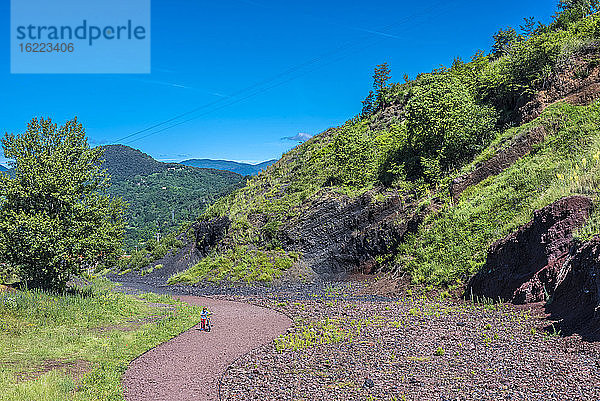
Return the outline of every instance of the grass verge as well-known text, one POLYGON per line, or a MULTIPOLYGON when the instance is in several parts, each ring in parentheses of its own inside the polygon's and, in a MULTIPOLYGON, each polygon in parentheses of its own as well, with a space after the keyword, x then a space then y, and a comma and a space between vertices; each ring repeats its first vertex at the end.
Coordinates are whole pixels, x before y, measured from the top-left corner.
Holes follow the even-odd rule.
POLYGON ((201 308, 185 304, 170 297, 151 294, 133 296, 109 291, 111 284, 105 281, 95 280, 92 286, 77 290, 69 294, 50 294, 38 291, 1 292, 0 297, 0 401, 35 400, 55 401, 74 400, 124 400, 120 380, 130 361, 150 349, 188 329, 198 323, 201 308))

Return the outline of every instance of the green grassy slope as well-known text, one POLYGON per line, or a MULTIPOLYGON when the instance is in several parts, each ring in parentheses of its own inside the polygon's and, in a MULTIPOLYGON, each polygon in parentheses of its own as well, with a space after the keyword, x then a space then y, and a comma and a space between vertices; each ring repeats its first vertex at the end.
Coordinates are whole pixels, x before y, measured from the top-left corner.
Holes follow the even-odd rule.
MULTIPOLYGON (((530 219, 532 211, 568 194, 583 193, 596 197, 598 130, 598 104, 577 107, 559 103, 547 108, 541 116, 522 127, 523 107, 540 93, 561 85, 566 74, 572 80, 583 79, 599 65, 600 15, 584 16, 573 10, 563 10, 555 16, 553 24, 540 27, 528 37, 516 35, 508 45, 496 46, 491 54, 477 52, 469 63, 456 59, 450 68, 443 67, 405 83, 388 85, 381 89, 371 108, 342 126, 325 131, 287 153, 275 164, 248 182, 246 186, 209 207, 201 219, 228 216, 232 221, 229 237, 205 264, 218 260, 229 265, 237 263, 229 255, 240 248, 263 252, 281 249, 276 236, 283 223, 299 211, 299 206, 321 196, 324 192, 355 196, 369 190, 379 192, 382 197, 393 190, 421 199, 420 205, 435 200, 437 212, 428 216, 418 229, 392 254, 380 258, 380 268, 408 271, 415 282, 446 284, 465 279, 482 265, 488 245, 530 219), (492 144, 512 137, 534 125, 547 126, 548 137, 535 150, 502 173, 468 189, 456 205, 448 193, 452 180, 493 154, 492 144), (583 69, 576 61, 585 63, 583 69)), ((184 281, 195 281, 199 276, 190 269, 184 281)), ((595 216, 585 230, 586 236, 594 232, 595 216)), ((197 266, 196 271, 206 275, 206 266, 197 266)))
MULTIPOLYGON (((531 153, 500 174, 489 178, 465 191, 456 205, 448 203, 440 210, 427 218, 417 233, 404 243, 396 256, 396 264, 411 272, 413 279, 418 282, 428 282, 436 284, 449 284, 457 280, 465 280, 484 263, 488 246, 530 220, 534 210, 541 208, 565 196, 579 194, 597 197, 600 178, 600 103, 596 102, 590 106, 580 107, 559 103, 547 109, 540 118, 528 125, 544 124, 551 131, 546 140, 531 153)), ((594 232, 598 229, 591 220, 584 231, 594 232)), ((527 127, 510 130, 513 135, 527 127)))

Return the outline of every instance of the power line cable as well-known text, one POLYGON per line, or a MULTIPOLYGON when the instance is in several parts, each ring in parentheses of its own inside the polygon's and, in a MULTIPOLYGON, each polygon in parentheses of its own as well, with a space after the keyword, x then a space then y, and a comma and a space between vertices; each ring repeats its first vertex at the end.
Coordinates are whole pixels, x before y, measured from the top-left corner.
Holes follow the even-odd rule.
MULTIPOLYGON (((357 41, 348 42, 334 50, 322 54, 298 65, 289 68, 284 71, 264 80, 249 86, 236 92, 228 98, 220 99, 200 106, 143 129, 134 132, 115 141, 120 142, 146 132, 151 131, 151 133, 132 139, 125 143, 132 143, 167 130, 242 101, 250 98, 298 78, 321 67, 312 68, 297 75, 279 82, 276 81, 301 69, 318 63, 323 60, 334 55, 348 51, 353 49, 363 42, 367 41, 369 43, 359 47, 364 48, 385 39, 380 39, 369 41, 366 37, 357 41), (195 116, 175 123, 155 131, 153 130, 183 117, 194 114, 204 109, 210 108, 212 106, 218 106, 195 116), (227 102, 227 100, 243 94, 252 90, 257 89, 248 95, 227 102), (272 82, 277 82, 268 87, 260 88, 272 82)), ((392 27, 402 25, 420 15, 429 13, 432 10, 436 10, 441 11, 439 7, 442 4, 449 5, 453 1, 438 1, 431 6, 421 11, 381 28, 380 31, 384 31, 392 27)), ((334 58, 334 61, 338 61, 346 56, 343 56, 334 58)), ((330 62, 324 65, 332 64, 330 62)))

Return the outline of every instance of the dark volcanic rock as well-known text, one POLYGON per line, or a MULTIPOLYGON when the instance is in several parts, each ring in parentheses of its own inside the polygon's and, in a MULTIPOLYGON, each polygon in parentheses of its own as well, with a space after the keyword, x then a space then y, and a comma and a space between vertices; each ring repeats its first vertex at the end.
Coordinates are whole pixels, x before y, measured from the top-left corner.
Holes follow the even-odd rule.
POLYGON ((592 203, 588 197, 573 196, 561 199, 542 209, 535 211, 533 219, 515 232, 493 244, 488 251, 486 263, 471 280, 467 288, 466 295, 483 296, 494 299, 500 298, 518 304, 543 301, 552 294, 557 281, 559 271, 568 254, 572 241, 572 232, 587 220, 592 203))
POLYGON ((298 251, 302 253, 302 262, 322 277, 339 278, 351 272, 371 273, 376 268, 376 256, 392 253, 407 233, 415 230, 428 210, 419 210, 414 201, 395 193, 385 193, 382 199, 377 200, 373 192, 368 192, 355 198, 331 192, 324 191, 318 198, 302 206, 301 210, 282 227, 280 236, 286 250, 298 251))
POLYGON ((210 220, 196 223, 193 227, 195 234, 196 243, 195 246, 198 251, 204 256, 208 254, 208 252, 224 238, 231 223, 230 219, 225 216, 224 217, 214 218, 210 220))
POLYGON ((595 341, 600 340, 600 238, 596 237, 591 240, 574 247, 559 274, 556 287, 552 301, 546 305, 546 310, 550 313, 552 318, 560 321, 561 330, 566 334, 578 333, 587 339, 595 341))

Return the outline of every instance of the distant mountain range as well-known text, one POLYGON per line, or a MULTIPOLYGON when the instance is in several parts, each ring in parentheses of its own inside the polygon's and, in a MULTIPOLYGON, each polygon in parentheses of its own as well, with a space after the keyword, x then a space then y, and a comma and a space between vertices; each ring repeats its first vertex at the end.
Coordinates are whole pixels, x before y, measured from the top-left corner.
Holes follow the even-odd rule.
POLYGON ((8 168, 3 165, 0 165, 0 172, 6 171, 10 170, 8 168))
POLYGON ((200 168, 209 168, 233 172, 245 176, 255 175, 267 167, 275 163, 278 160, 270 160, 257 164, 253 164, 224 160, 200 159, 191 159, 180 162, 180 164, 200 168))

